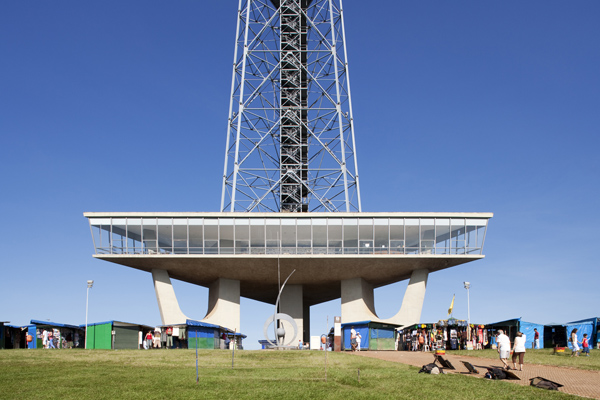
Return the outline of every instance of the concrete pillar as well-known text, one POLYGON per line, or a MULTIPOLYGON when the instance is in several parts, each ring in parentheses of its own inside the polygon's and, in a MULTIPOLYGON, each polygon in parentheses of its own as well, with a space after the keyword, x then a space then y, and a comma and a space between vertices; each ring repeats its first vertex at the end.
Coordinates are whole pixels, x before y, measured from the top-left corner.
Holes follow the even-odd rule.
POLYGON ((304 342, 305 333, 304 318, 303 295, 303 289, 302 285, 286 285, 281 293, 279 308, 280 313, 288 314, 293 319, 296 324, 298 329, 296 338, 288 338, 288 334, 293 334, 293 328, 284 325, 287 323, 283 320, 282 322, 286 331, 286 336, 283 343, 290 343, 290 339, 292 345, 296 345, 300 339, 304 342))
POLYGON ((219 278, 209 286, 208 313, 201 321, 218 325, 240 332, 240 281, 231 279, 219 278))
POLYGON ((169 276, 166 270, 153 269, 152 274, 157 300, 163 326, 164 325, 186 324, 185 323, 188 317, 184 315, 180 308, 169 276))
POLYGON ((370 320, 368 321, 380 321, 375 312, 373 286, 362 278, 354 278, 341 281, 341 295, 342 323, 370 320))
POLYGON ((427 282, 429 271, 425 269, 421 269, 413 271, 407 288, 403 300, 400 310, 395 316, 381 322, 386 322, 406 326, 420 322, 420 317, 422 310, 426 289, 427 282))

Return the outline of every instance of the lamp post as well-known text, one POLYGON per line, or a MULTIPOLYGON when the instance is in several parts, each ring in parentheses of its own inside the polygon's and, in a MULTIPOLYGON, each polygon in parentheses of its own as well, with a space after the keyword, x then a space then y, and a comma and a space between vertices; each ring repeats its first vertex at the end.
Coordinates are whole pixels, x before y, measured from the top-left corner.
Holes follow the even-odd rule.
POLYGON ((85 339, 85 349, 87 349, 88 327, 88 307, 89 293, 89 289, 93 287, 94 280, 88 280, 87 283, 86 305, 86 320, 85 339))
POLYGON ((469 296, 470 282, 462 282, 464 283, 464 287, 467 291, 468 303, 468 323, 470 326, 470 301, 469 296))

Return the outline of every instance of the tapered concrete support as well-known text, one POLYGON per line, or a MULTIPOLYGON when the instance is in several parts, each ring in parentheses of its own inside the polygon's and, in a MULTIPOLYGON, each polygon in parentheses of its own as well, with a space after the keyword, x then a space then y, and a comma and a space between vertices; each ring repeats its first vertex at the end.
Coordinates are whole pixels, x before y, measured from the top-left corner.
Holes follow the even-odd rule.
POLYGON ((209 287, 209 302, 207 315, 201 321, 218 325, 240 332, 240 281, 231 279, 219 278, 209 287))
POLYGON ((373 286, 369 283, 361 278, 352 278, 354 279, 343 280, 341 283, 342 323, 370 320, 371 321, 380 321, 375 312, 373 286))
POLYGON ((420 322, 420 318, 424 301, 429 271, 425 269, 422 269, 413 271, 407 288, 403 300, 400 310, 394 317, 381 321, 404 326, 415 324, 420 322))
POLYGON ((305 333, 304 319, 303 294, 303 289, 302 285, 286 285, 281 293, 279 308, 280 313, 288 314, 295 322, 298 329, 296 337, 292 339, 287 336, 293 334, 293 328, 284 321, 281 322, 286 330, 285 343, 290 343, 290 339, 293 346, 300 340, 304 341, 305 333))
POLYGON ((185 323, 188 317, 184 315, 180 308, 169 276, 167 271, 153 268, 152 273, 157 300, 163 326, 164 325, 186 324, 185 323))

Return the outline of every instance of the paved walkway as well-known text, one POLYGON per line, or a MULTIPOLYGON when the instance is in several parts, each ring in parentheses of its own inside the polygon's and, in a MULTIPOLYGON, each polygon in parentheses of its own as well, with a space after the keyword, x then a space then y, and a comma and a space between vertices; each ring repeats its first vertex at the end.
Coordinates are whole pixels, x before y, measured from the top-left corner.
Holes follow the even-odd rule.
MULTIPOLYGON (((600 399, 600 371, 591 371, 560 367, 536 365, 525 363, 523 371, 513 371, 522 380, 507 380, 525 386, 530 384, 529 379, 539 376, 564 385, 558 391, 589 398, 600 399)), ((369 357, 411 365, 419 367, 434 361, 433 352, 387 351, 362 351, 354 353, 359 356, 369 357)), ((444 370, 445 372, 452 373, 468 374, 468 370, 461 361, 469 361, 480 373, 470 375, 482 378, 487 371, 485 367, 501 367, 502 363, 498 360, 474 357, 447 354, 444 356, 457 370, 444 370)))

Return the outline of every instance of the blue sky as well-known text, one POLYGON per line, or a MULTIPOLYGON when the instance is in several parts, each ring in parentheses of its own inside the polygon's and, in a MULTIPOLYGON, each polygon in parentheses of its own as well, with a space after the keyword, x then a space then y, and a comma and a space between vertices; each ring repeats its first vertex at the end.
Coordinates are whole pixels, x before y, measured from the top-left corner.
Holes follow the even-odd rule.
MULTIPOLYGON (((493 212, 484 249, 485 259, 430 275, 421 322, 433 322, 446 317, 452 296, 456 294, 454 317, 467 319, 467 294, 461 282, 470 280, 471 320, 481 324, 519 317, 536 323, 566 322, 599 315, 596 227, 600 225, 599 195, 600 65, 600 1, 528 1, 381 1, 376 8, 355 0, 344 1, 363 211, 493 212)), ((37 319, 76 324, 85 323, 86 279, 96 280, 90 294, 89 321, 113 320, 161 324, 150 274, 91 258, 94 250, 85 211, 219 211, 237 5, 237 1, 55 1, 34 1, 2 3, 0 17, 0 133, 2 140, 0 206, 3 217, 1 230, 0 319, 19 325, 37 319)), ((264 321, 272 312, 272 306, 242 299, 242 331, 248 335, 245 348, 257 348, 264 321)), ((182 310, 192 318, 202 318, 206 311, 208 289, 174 281, 182 310)), ((376 309, 381 318, 391 317, 400 306, 406 282, 375 290, 376 309)), ((311 308, 311 335, 322 334, 340 310, 339 299, 311 308)))

